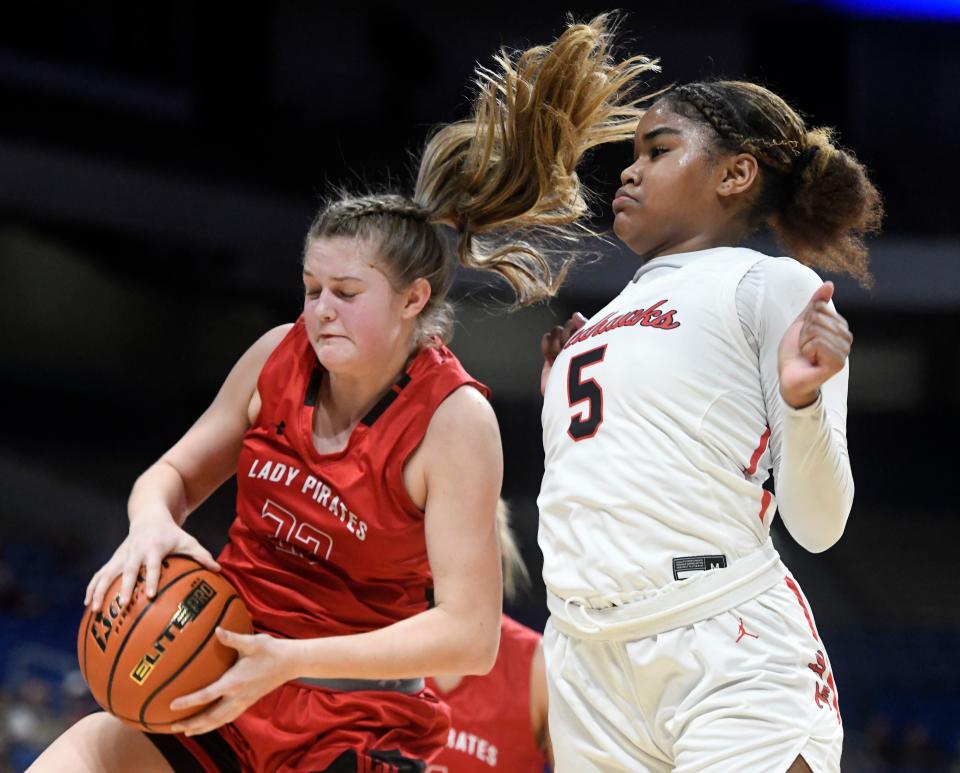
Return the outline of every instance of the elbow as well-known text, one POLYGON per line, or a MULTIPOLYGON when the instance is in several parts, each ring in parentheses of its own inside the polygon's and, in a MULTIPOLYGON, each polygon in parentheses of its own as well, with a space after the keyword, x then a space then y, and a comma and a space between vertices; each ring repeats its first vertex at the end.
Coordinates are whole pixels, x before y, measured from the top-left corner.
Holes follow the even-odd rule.
POLYGON ((487 674, 492 670, 496 660, 496 651, 491 654, 488 652, 478 656, 472 668, 466 670, 466 674, 477 676, 483 676, 487 674))
POLYGON ((819 534, 812 537, 807 536, 802 539, 798 538, 797 541, 804 549, 811 553, 823 553, 837 543, 842 535, 843 530, 842 528, 837 532, 829 535, 819 534))
POLYGON ((463 673, 471 675, 481 676, 490 672, 495 664, 499 649, 500 626, 496 625, 491 627, 490 633, 484 632, 474 638, 469 649, 469 653, 464 652, 468 660, 467 667, 463 673))
POLYGON ((850 508, 845 508, 832 514, 831 517, 824 519, 816 530, 805 530, 801 533, 793 534, 797 542, 807 551, 813 553, 822 553, 835 545, 840 539, 844 532, 850 508))
MULTIPOLYGON (((784 524, 796 542, 807 551, 813 553, 822 553, 836 544, 842 536, 853 504, 853 489, 852 484, 842 491, 835 493, 830 497, 809 498, 785 508, 782 501, 780 511, 784 524)), ((792 498, 784 497, 784 499, 792 502, 792 498)))

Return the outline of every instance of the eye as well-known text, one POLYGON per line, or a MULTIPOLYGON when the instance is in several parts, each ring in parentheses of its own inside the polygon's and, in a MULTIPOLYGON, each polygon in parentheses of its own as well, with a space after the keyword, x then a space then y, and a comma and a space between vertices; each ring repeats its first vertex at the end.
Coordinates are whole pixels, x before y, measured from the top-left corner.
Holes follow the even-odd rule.
POLYGON ((320 291, 316 289, 305 287, 304 290, 305 295, 307 298, 312 300, 318 298, 320 294, 320 291))
POLYGON ((352 293, 346 292, 342 290, 337 292, 338 297, 345 299, 351 299, 355 297, 358 293, 354 292, 352 293))
POLYGON ((669 151, 669 149, 664 146, 657 145, 651 148, 650 153, 650 158, 655 158, 669 151))

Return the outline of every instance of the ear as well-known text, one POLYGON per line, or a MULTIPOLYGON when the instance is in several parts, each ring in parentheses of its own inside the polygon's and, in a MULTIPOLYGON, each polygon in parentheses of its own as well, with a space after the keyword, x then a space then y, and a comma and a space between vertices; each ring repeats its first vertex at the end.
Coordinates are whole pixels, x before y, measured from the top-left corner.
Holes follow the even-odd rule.
POLYGON ((756 158, 750 153, 740 153, 735 155, 731 155, 721 161, 720 165, 722 174, 716 190, 717 194, 722 197, 729 197, 744 193, 749 190, 754 184, 758 174, 758 164, 756 158))
POLYGON ((403 304, 401 313, 402 319, 412 319, 417 317, 421 312, 429 300, 432 294, 432 290, 428 280, 422 277, 414 280, 403 292, 403 304))

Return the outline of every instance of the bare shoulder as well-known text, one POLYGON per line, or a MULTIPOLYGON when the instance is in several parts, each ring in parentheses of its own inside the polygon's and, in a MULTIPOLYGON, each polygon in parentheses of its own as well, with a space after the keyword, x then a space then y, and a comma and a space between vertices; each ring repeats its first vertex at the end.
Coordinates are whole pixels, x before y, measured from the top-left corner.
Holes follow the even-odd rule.
POLYGON ((465 385, 453 391, 436 409, 428 427, 422 446, 428 467, 440 470, 447 470, 467 464, 478 464, 491 465, 492 470, 503 464, 499 427, 493 408, 485 397, 474 387, 465 385))
POLYGON ((435 411, 428 429, 428 433, 444 433, 452 431, 486 427, 499 431, 495 414, 488 400, 474 386, 464 385, 454 390, 440 404, 435 411))
POLYGON ((272 328, 255 341, 238 360, 235 370, 243 374, 245 380, 252 378, 255 385, 264 364, 293 326, 289 323, 272 328))
POLYGON ((422 442, 410 458, 404 470, 405 485, 412 500, 422 509, 426 504, 428 491, 437 492, 448 481, 462 481, 466 475, 471 482, 479 479, 475 473, 482 468, 496 478, 502 468, 502 456, 498 424, 493 409, 481 393, 473 387, 464 385, 456 389, 444 399, 434 412, 422 442))
POLYGON ((253 343, 248 352, 256 359, 261 360, 261 366, 294 326, 294 323, 285 323, 269 330, 253 343))

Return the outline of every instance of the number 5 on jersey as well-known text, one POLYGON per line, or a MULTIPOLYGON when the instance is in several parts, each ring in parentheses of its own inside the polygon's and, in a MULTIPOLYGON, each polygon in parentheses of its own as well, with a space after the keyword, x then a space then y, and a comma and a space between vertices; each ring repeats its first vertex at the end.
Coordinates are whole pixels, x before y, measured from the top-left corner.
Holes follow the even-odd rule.
POLYGON ((587 368, 603 361, 606 349, 605 345, 573 357, 570 361, 567 379, 568 401, 571 408, 588 400, 588 406, 572 417, 568 430, 569 436, 576 442, 594 437, 603 421, 603 391, 599 384, 591 377, 584 380, 583 371, 587 368))

